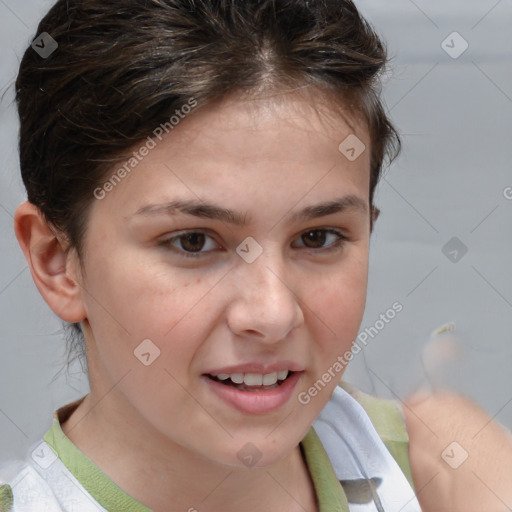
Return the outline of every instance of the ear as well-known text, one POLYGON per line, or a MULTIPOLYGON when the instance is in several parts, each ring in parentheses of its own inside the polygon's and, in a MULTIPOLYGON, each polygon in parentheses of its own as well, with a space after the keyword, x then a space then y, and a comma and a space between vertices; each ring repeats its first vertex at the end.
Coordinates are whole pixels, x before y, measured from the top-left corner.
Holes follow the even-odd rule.
POLYGON ((380 214, 380 210, 376 207, 375 206, 371 206, 370 226, 370 233, 372 233, 374 224, 377 220, 380 214))
POLYGON ((50 228, 46 220, 38 208, 29 202, 24 202, 17 208, 14 219, 14 226, 17 239, 28 263, 35 284, 44 299, 53 311, 62 319, 70 323, 81 322, 87 316, 81 300, 81 289, 79 283, 78 262, 74 251, 67 251, 57 236, 50 228))

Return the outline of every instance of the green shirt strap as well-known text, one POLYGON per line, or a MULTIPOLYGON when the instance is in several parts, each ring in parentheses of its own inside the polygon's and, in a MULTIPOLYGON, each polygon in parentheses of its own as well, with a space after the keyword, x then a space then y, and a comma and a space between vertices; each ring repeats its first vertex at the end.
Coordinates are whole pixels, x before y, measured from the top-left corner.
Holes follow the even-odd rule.
POLYGON ((307 465, 314 485, 320 512, 349 512, 347 499, 342 487, 335 474, 327 454, 318 436, 312 427, 311 427, 300 444, 303 455, 307 465))
POLYGON ((13 505, 13 495, 11 487, 8 485, 0 485, 0 512, 11 512, 13 505))

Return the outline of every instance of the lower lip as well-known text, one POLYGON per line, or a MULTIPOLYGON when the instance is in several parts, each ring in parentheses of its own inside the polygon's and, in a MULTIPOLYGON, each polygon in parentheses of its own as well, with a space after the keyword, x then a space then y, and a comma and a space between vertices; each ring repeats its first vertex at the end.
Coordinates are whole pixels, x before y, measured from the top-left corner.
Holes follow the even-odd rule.
POLYGON ((242 412, 250 414, 262 414, 269 413, 283 406, 289 400, 292 393, 303 372, 295 372, 277 387, 272 389, 259 391, 244 391, 228 385, 222 384, 206 376, 202 376, 206 381, 211 390, 222 399, 242 412))

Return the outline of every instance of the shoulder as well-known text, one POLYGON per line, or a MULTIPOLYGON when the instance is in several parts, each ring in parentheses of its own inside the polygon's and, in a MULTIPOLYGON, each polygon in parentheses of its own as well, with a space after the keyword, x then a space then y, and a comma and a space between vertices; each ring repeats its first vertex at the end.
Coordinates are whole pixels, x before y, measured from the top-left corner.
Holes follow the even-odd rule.
POLYGON ((14 512, 14 502, 13 489, 16 483, 22 481, 24 477, 26 469, 26 462, 21 460, 0 461, 0 512, 14 512))
POLYGON ((65 510, 69 512, 86 512, 104 510, 103 508, 90 504, 91 500, 86 499, 86 493, 66 467, 45 441, 41 441, 36 445, 30 448, 25 460, 8 461, 0 463, 0 512, 61 512, 65 510))
POLYGON ((412 475, 409 458, 409 439, 405 416, 402 408, 400 404, 397 400, 391 400, 378 397, 365 393, 343 381, 339 385, 347 392, 363 407, 380 438, 399 466, 413 489, 416 487, 412 475))
MULTIPOLYGON (((372 442, 382 447, 383 451, 379 456, 382 460, 386 459, 385 451, 392 457, 411 486, 414 487, 409 461, 408 450, 408 444, 409 440, 407 432, 405 418, 399 402, 376 397, 365 393, 344 381, 342 381, 334 391, 327 405, 314 423, 323 443, 329 439, 322 439, 322 430, 319 424, 324 423, 336 431, 335 439, 344 437, 351 435, 350 443, 354 443, 364 446, 368 443, 370 438, 375 435, 372 442), (364 421, 365 416, 368 423, 364 421), (357 408, 353 406, 357 403, 357 408)), ((332 453, 341 451, 338 445, 332 445, 332 453)), ((347 461, 341 461, 343 466, 347 461)))
POLYGON ((61 512, 62 510, 57 501, 50 487, 41 475, 28 463, 25 463, 20 469, 20 465, 17 461, 16 463, 3 464, 2 471, 3 475, 9 474, 10 478, 2 477, 0 480, 0 512, 17 512, 23 510, 23 512, 61 512), (12 468, 16 466, 17 472, 13 473, 12 468))
POLYGON ((378 397, 365 393, 346 382, 342 381, 339 385, 361 405, 368 415, 380 437, 385 441, 403 442, 408 443, 408 437, 405 425, 405 417, 399 402, 378 397))
POLYGON ((496 422, 482 409, 473 402, 462 396, 451 393, 444 392, 431 395, 417 395, 405 401, 404 410, 410 442, 409 450, 411 466, 419 500, 425 512, 480 512, 484 510, 491 512, 509 511, 512 506, 512 434, 496 422))

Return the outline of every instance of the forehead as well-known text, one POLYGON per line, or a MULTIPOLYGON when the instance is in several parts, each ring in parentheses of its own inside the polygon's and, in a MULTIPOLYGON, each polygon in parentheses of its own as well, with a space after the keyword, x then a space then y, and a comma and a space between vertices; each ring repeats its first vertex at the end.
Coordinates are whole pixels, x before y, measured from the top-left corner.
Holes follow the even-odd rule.
POLYGON ((214 199, 232 207, 253 204, 265 205, 277 201, 297 202, 306 194, 323 198, 331 192, 334 199, 342 193, 358 195, 363 199, 368 198, 370 165, 369 136, 364 124, 340 104, 302 92, 268 96, 261 98, 234 98, 204 107, 184 118, 161 140, 154 138, 156 144, 114 188, 101 203, 101 207, 123 212, 126 217, 150 202, 162 202, 178 199, 214 199), (340 144, 354 136, 365 149, 352 161, 340 149, 340 144))
POLYGON ((262 159, 267 156, 275 159, 288 158, 299 160, 303 157, 314 160, 324 149, 324 145, 338 146, 345 136, 355 134, 369 146, 369 133, 360 115, 355 115, 341 100, 335 101, 324 93, 310 89, 303 89, 292 92, 268 94, 263 96, 254 96, 231 97, 225 101, 206 106, 198 113, 185 120, 175 138, 179 137, 184 143, 189 142, 205 146, 210 140, 221 149, 227 150, 231 157, 262 159), (285 151, 291 147, 295 148, 293 155, 285 151), (323 144, 315 145, 319 140, 323 138, 323 144))

